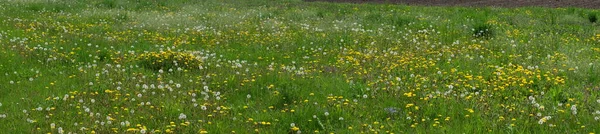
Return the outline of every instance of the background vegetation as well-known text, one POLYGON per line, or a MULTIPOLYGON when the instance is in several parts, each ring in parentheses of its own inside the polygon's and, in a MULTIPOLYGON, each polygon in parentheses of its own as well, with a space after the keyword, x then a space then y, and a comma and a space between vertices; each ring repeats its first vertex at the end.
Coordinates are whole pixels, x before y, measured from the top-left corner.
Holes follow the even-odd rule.
POLYGON ((378 4, 354 4, 311 2, 292 0, 256 0, 252 1, 220 0, 189 1, 185 0, 1 0, 0 5, 0 123, 0 131, 12 133, 285 133, 554 133, 587 133, 600 132, 600 63, 600 33, 596 20, 597 10, 574 8, 541 8, 537 7, 505 8, 428 7, 378 4))

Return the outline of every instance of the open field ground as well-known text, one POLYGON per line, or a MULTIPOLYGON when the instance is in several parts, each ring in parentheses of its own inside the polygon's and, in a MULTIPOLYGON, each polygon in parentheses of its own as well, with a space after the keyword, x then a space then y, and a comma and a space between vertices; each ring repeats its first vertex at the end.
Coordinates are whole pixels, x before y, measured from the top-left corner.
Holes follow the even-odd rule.
POLYGON ((483 6, 498 7, 526 7, 530 6, 553 7, 577 7, 590 8, 595 9, 600 8, 600 1, 594 0, 304 0, 307 1, 318 1, 337 2, 360 3, 375 3, 398 4, 416 5, 435 6, 462 6, 479 7, 483 6))
POLYGON ((205 0, 201 1, 171 0, 135 1, 131 0, 0 0, 0 133, 7 133, 308 133, 600 133, 600 26, 597 22, 600 11, 580 8, 552 8, 532 7, 510 8, 475 7, 434 7, 381 4, 362 4, 315 2, 305 2, 298 0, 205 0))

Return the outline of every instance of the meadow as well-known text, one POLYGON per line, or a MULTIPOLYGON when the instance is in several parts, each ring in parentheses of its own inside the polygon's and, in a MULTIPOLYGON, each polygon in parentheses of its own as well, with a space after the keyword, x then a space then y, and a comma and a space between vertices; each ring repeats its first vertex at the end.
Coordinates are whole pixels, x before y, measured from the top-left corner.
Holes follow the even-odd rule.
POLYGON ((99 133, 393 133, 600 133, 600 26, 597 22, 598 10, 568 7, 564 8, 524 7, 516 8, 474 7, 436 7, 383 4, 364 4, 309 2, 297 0, 141 0, 0 0, 0 133, 99 133))

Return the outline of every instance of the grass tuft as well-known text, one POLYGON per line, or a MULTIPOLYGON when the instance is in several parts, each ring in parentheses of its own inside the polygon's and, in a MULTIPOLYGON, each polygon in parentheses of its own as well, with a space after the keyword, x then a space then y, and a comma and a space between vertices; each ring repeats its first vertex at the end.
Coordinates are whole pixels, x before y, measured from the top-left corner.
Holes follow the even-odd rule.
POLYGON ((472 35, 477 38, 492 38, 494 36, 494 32, 492 26, 490 24, 484 23, 478 23, 474 25, 472 31, 472 35))
POLYGON ((596 23, 598 19, 597 16, 597 14, 595 13, 589 13, 587 17, 588 21, 592 23, 596 23))

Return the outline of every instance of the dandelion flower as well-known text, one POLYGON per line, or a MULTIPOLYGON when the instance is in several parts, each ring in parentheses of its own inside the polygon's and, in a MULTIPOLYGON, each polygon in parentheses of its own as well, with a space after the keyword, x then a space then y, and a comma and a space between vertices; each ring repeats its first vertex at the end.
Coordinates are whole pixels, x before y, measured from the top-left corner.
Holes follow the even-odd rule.
POLYGON ((64 132, 63 128, 61 127, 58 128, 58 133, 61 134, 65 133, 64 132))

